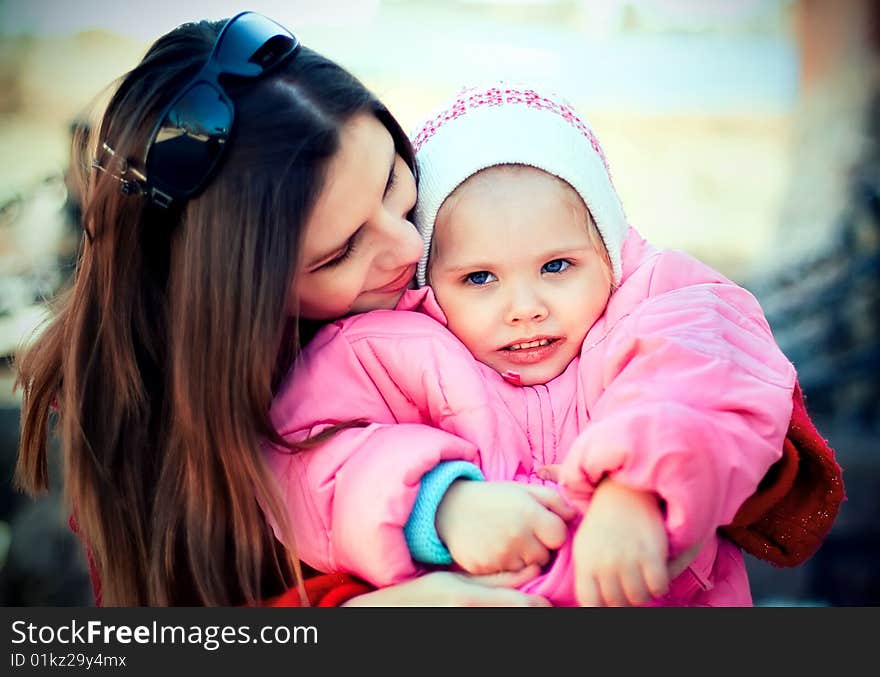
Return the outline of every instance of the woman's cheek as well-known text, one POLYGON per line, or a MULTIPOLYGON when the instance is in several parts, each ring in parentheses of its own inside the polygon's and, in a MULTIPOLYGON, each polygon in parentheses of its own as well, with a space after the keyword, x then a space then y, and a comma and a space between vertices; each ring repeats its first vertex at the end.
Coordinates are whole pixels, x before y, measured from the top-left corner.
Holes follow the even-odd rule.
POLYGON ((328 316, 329 319, 336 319, 349 313, 358 296, 359 288, 350 284, 340 284, 334 288, 331 295, 327 300, 327 306, 333 309, 333 314, 328 316))
POLYGON ((300 315, 306 319, 315 320, 332 320, 346 315, 354 298, 350 294, 345 285, 339 285, 340 280, 335 280, 333 284, 322 284, 312 279, 311 284, 306 283, 301 287, 300 304, 300 315))

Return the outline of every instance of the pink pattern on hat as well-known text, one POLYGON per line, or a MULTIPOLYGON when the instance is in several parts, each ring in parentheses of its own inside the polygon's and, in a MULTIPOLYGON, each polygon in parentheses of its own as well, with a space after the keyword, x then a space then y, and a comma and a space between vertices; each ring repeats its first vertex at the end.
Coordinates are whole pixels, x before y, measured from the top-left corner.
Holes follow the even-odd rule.
POLYGON ((521 104, 532 108, 551 111, 562 118, 589 140, 591 146, 600 157, 605 168, 610 173, 610 168, 603 150, 594 134, 568 103, 547 98, 530 88, 499 87, 494 86, 487 88, 468 88, 461 91, 451 105, 423 124, 413 140, 413 145, 415 152, 447 122, 462 116, 469 110, 475 110, 488 106, 496 106, 504 104, 521 104))

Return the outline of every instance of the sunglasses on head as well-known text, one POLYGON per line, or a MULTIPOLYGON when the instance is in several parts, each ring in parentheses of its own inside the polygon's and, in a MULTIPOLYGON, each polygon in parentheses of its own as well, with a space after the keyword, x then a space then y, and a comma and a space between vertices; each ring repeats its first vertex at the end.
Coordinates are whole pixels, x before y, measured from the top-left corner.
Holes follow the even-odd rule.
MULTIPOLYGON (((229 20, 220 31, 206 64, 181 90, 163 110, 148 140, 143 162, 144 172, 138 172, 126 166, 122 172, 123 192, 140 192, 148 196, 154 205, 166 208, 194 197, 206 187, 220 163, 230 139, 235 120, 235 106, 220 82, 221 75, 256 80, 294 55, 300 45, 296 36, 274 21, 256 12, 242 12, 229 20), (132 181, 124 176, 126 170, 136 178, 132 181)), ((114 150, 105 144, 104 150, 115 156, 114 150)))

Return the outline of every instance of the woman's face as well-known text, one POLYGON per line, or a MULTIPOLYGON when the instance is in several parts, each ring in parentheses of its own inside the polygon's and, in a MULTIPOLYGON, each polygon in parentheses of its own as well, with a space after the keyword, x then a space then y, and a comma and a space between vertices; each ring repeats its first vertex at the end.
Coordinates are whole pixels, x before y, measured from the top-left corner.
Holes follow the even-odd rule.
POLYGON ((293 283, 289 308, 295 308, 294 301, 299 298, 300 316, 308 319, 325 320, 381 308, 393 308, 411 282, 423 249, 423 241, 415 228, 405 217, 416 201, 416 188, 413 174, 396 151, 390 133, 373 115, 364 113, 354 117, 342 130, 340 148, 330 162, 324 187, 306 224, 299 271, 293 283))

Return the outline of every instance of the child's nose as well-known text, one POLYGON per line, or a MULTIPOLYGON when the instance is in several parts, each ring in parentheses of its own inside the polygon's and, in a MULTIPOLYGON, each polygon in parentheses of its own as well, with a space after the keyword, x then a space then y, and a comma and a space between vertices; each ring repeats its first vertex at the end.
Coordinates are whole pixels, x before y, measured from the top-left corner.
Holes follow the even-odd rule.
POLYGON ((547 306, 531 288, 525 287, 517 290, 515 295, 510 304, 507 316, 507 322, 511 324, 522 324, 530 322, 540 322, 547 318, 548 312, 547 306))

